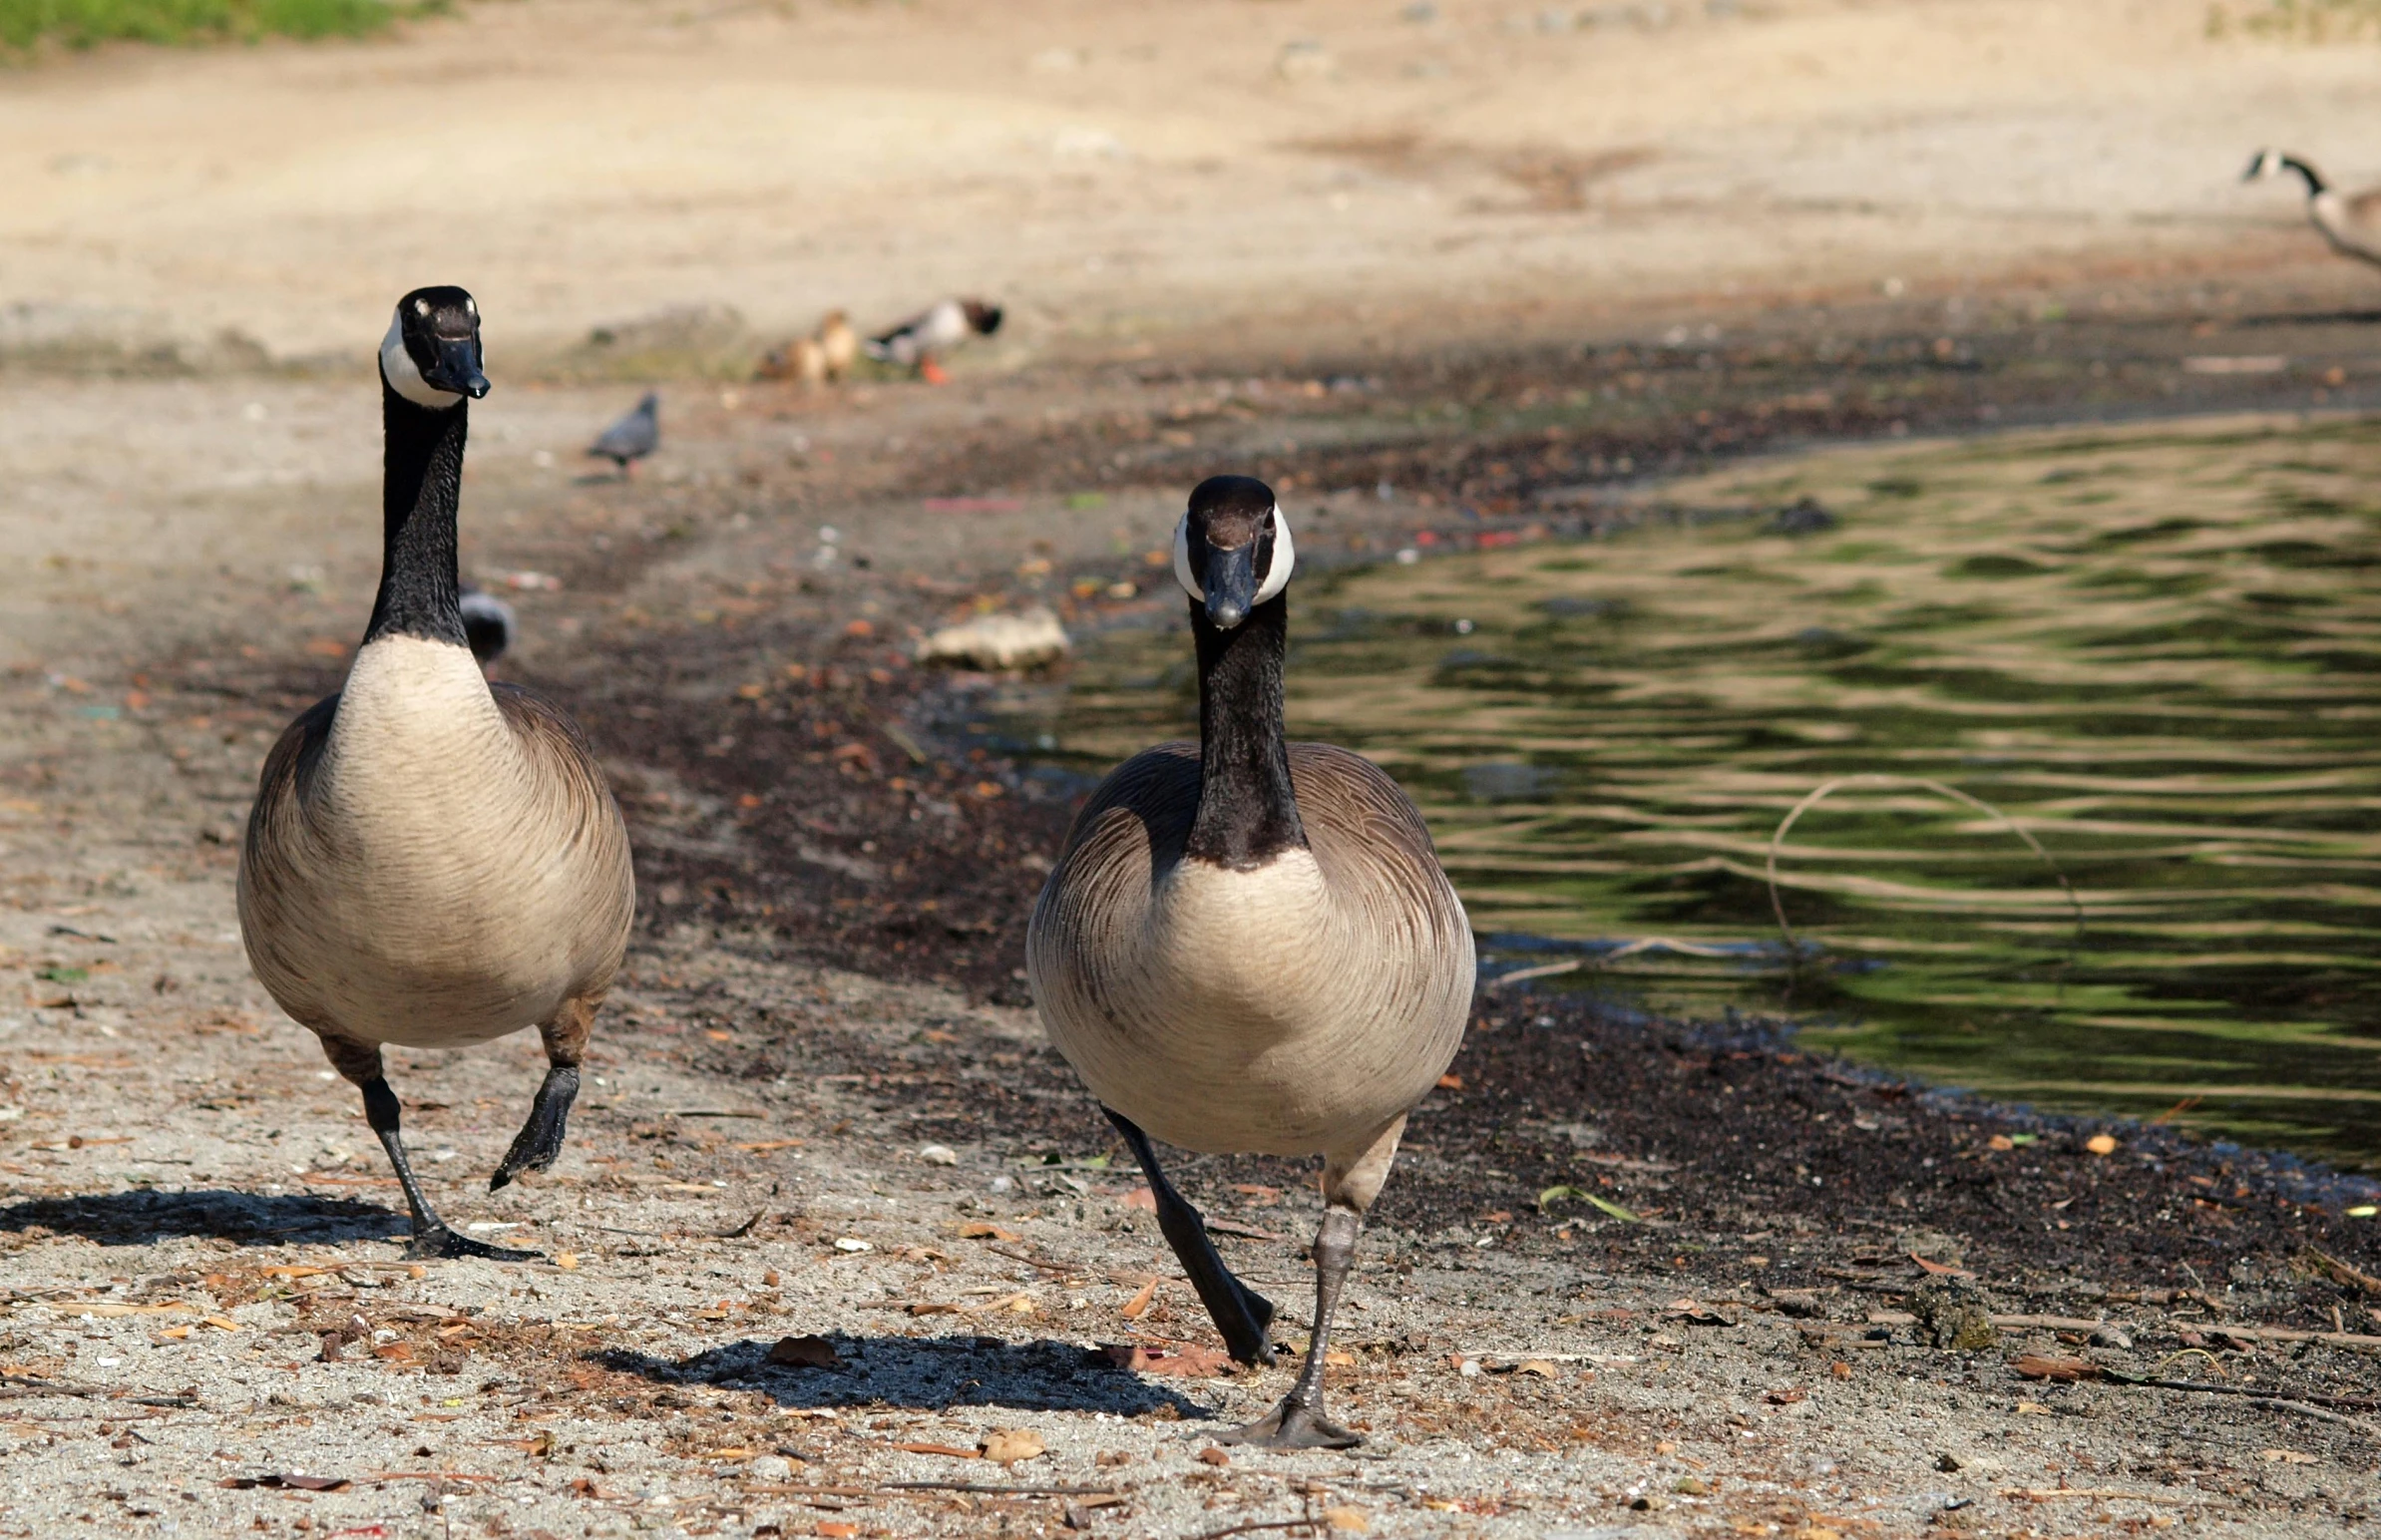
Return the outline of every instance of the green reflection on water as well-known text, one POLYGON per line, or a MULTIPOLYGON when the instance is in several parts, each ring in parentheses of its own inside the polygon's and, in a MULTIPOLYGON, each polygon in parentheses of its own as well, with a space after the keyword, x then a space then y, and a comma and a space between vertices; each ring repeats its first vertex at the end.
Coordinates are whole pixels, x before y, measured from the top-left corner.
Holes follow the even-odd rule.
MULTIPOLYGON (((1937 1079, 2043 1104, 2156 1114, 2194 1097, 2177 1121, 2381 1167, 2381 435, 2364 422, 2282 427, 2233 423, 1845 451, 1750 467, 1664 490, 1668 509, 1598 540, 1304 577, 1293 590, 1292 733, 1355 745, 1395 772, 1420 803, 1492 956, 1508 934, 1577 942, 1660 942, 1551 982, 1624 992, 1662 1010, 1792 1009, 1817 1043, 1937 1079), (1781 860, 1789 919, 1824 958, 1788 981, 1762 872, 1772 830, 1798 799, 1827 778, 1864 771, 1937 778, 1996 805, 2032 829, 2072 880, 2089 918, 2079 942, 2063 894, 1998 822, 1912 787, 1839 791, 1801 817, 1781 860), (1837 529, 1790 539, 1754 514, 1810 496, 1841 516, 1837 529)), ((1093 769, 1195 720, 1187 630, 1104 637, 1083 659, 1054 730, 1066 760, 1093 769)), ((1301 539, 1328 540, 1328 521, 1306 519, 1301 539)))

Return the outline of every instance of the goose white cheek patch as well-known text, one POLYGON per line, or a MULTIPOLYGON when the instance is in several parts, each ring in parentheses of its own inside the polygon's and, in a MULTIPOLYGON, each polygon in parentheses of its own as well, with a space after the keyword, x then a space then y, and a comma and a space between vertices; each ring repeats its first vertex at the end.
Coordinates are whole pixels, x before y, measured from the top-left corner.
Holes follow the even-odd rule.
MULTIPOLYGON (((1273 512, 1275 535, 1271 564, 1266 579, 1255 596, 1254 602, 1261 603, 1281 594, 1291 577, 1295 562, 1294 542, 1286 518, 1277 507, 1273 512)), ((1178 582, 1192 598, 1204 602, 1205 593, 1191 566, 1188 542, 1188 513, 1178 522, 1173 544, 1173 564, 1178 582)))
POLYGON ((1275 535, 1269 571, 1266 578, 1255 597, 1255 602, 1263 603, 1279 595, 1285 588, 1292 575, 1295 561, 1294 542, 1286 519, 1277 508, 1273 512, 1275 535))
POLYGON ((381 346, 379 358, 382 373, 392 388, 405 399, 423 407, 442 410, 453 407, 464 398, 459 394, 438 390, 426 381, 404 345, 400 321, 394 318, 381 346))

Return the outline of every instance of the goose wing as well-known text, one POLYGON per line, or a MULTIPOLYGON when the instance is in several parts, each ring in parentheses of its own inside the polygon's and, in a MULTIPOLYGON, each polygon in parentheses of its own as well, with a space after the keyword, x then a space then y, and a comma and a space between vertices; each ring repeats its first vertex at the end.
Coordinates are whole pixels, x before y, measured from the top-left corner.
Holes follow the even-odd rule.
POLYGON ((1087 931, 1137 924, 1149 905, 1154 878, 1178 862, 1197 811, 1200 788, 1200 761, 1198 745, 1177 740, 1145 750, 1116 768, 1098 786, 1072 823, 1058 862, 1036 906, 1028 939, 1071 933, 1089 942, 1087 931))
POLYGON ((304 960, 310 886, 297 866, 307 843, 303 828, 307 790, 326 746, 341 696, 334 692, 292 720, 266 757, 246 828, 238 871, 236 900, 244 945, 259 980, 295 1019, 317 1029, 334 1026, 307 986, 309 970, 304 960))
POLYGON ((1474 962, 1467 917, 1438 860, 1426 823, 1398 784, 1377 765, 1348 750, 1326 743, 1300 742, 1289 745, 1292 780, 1309 843, 1339 904, 1347 914, 1385 932, 1412 933, 1429 971, 1445 971, 1444 983, 1468 998, 1474 962))
POLYGON ((606 983, 623 959, 636 903, 633 870, 626 827, 592 747, 572 717, 538 694, 510 683, 495 683, 490 692, 524 752, 539 791, 540 827, 535 833, 535 844, 554 853, 552 860, 568 864, 568 879, 582 890, 585 902, 573 949, 587 981, 606 983))

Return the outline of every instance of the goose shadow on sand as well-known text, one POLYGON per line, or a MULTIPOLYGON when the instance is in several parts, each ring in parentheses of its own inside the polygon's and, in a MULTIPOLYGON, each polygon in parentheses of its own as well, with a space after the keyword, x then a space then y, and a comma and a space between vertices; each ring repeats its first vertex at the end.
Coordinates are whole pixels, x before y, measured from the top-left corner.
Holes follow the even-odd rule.
POLYGON ((79 1236, 105 1246, 151 1245, 170 1238, 204 1237, 251 1245, 348 1242, 372 1240, 405 1241, 411 1233, 407 1215, 360 1201, 302 1195, 263 1195, 227 1190, 164 1191, 139 1189, 105 1194, 27 1200, 0 1209, 0 1233, 22 1232, 38 1227, 55 1234, 79 1236))
POLYGON ((669 1385, 699 1384, 766 1393, 781 1407, 819 1408, 860 1404, 936 1409, 958 1406, 995 1406, 1019 1410, 1099 1411, 1125 1416, 1167 1411, 1184 1420, 1206 1420, 1215 1410, 1113 1363, 1104 1353, 1048 1340, 1017 1344, 978 1337, 905 1338, 827 1335, 839 1361, 831 1366, 787 1366, 769 1360, 770 1344, 747 1339, 675 1360, 618 1348, 594 1355, 605 1366, 669 1385))

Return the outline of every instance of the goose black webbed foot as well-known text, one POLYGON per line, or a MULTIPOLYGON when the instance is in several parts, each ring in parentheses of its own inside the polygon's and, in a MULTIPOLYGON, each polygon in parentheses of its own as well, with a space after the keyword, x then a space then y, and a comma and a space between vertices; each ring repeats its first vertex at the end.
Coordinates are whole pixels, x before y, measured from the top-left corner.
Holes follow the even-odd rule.
POLYGON ((490 1181, 491 1192, 503 1188, 524 1172, 549 1170, 559 1156, 565 1141, 568 1117, 581 1084, 577 1065, 555 1065, 550 1069, 536 1095, 531 1112, 490 1181))
POLYGON ((1235 1361, 1251 1366, 1272 1363, 1280 1350, 1267 1334, 1276 1312, 1272 1303, 1239 1281, 1217 1253, 1197 1209, 1184 1200, 1163 1173, 1147 1135, 1129 1119, 1104 1105, 1101 1109, 1122 1135, 1150 1184, 1160 1230, 1179 1261, 1235 1361))
POLYGON ((1268 1414, 1237 1429, 1219 1436, 1216 1441, 1220 1444, 1286 1449, 1307 1448, 1344 1449, 1364 1444, 1363 1436, 1326 1418, 1318 1406, 1301 1400, 1295 1391, 1268 1414))
POLYGON ((442 1222, 434 1221, 427 1226, 417 1225, 404 1255, 407 1260, 439 1260, 474 1259, 507 1262, 543 1261, 543 1254, 535 1251, 496 1246, 470 1239, 458 1234, 442 1222))
POLYGON ((383 1077, 375 1075, 361 1087, 368 1123, 382 1144, 406 1198, 413 1229, 405 1254, 410 1261, 471 1258, 514 1262, 543 1260, 538 1252, 492 1246, 457 1234, 436 1214, 415 1176, 401 1136, 399 1103, 383 1077))

